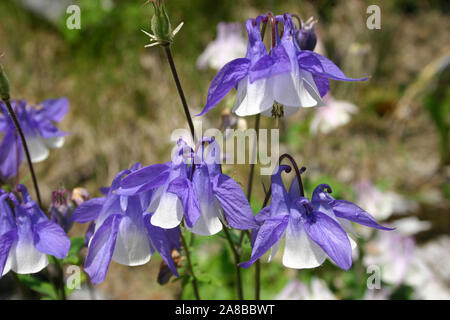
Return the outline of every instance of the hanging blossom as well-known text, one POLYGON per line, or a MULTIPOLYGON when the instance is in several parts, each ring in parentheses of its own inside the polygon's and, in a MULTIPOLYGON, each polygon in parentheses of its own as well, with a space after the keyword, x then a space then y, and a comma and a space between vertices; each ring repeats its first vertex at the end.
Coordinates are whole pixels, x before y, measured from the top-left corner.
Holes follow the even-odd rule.
POLYGON ((294 180, 288 193, 285 188, 281 176, 282 171, 290 171, 290 166, 280 165, 277 172, 272 177, 271 187, 272 197, 271 204, 260 211, 256 218, 262 226, 252 234, 252 252, 251 259, 247 262, 239 264, 246 269, 271 249, 269 261, 274 257, 283 239, 285 239, 285 247, 282 261, 284 266, 297 269, 319 267, 328 256, 334 263, 344 270, 348 270, 352 264, 352 248, 356 245, 346 232, 354 233, 349 220, 373 228, 384 230, 392 230, 378 224, 372 216, 354 204, 344 200, 335 200, 328 192, 332 191, 328 185, 322 184, 315 188, 311 201, 300 195, 298 180, 294 180))
POLYGON ((326 106, 318 108, 310 125, 310 132, 313 134, 321 133, 326 134, 341 126, 343 126, 350 122, 352 115, 358 112, 358 108, 353 104, 347 101, 336 100, 330 95, 332 94, 327 94, 323 100, 325 102, 326 106))
POLYGON ((117 193, 125 195, 135 195, 148 190, 154 190, 154 196, 146 212, 154 212, 150 223, 165 229, 177 227, 184 218, 186 227, 194 233, 202 235, 211 235, 219 232, 222 228, 222 222, 226 223, 233 228, 243 230, 252 229, 258 226, 246 197, 237 183, 230 177, 221 173, 220 162, 220 149, 217 143, 213 140, 204 137, 196 153, 185 141, 179 139, 178 146, 170 163, 150 165, 127 176, 121 183, 121 188, 117 193), (205 143, 210 143, 207 155, 203 156, 205 143), (191 166, 186 164, 191 160, 191 166))
POLYGON ((74 210, 71 220, 81 223, 93 222, 92 234, 88 240, 89 246, 84 268, 94 284, 100 283, 105 279, 111 259, 120 264, 131 266, 143 265, 149 261, 155 250, 160 254, 174 275, 178 276, 177 270, 172 257, 172 250, 179 250, 180 229, 176 228, 165 230, 155 226, 151 222, 153 213, 145 211, 155 194, 149 190, 134 196, 121 195, 117 194, 121 181, 125 175, 132 174, 139 171, 142 167, 139 162, 127 170, 121 171, 114 179, 105 197, 90 199, 74 210))
POLYGON ((207 46, 204 52, 200 56, 197 61, 197 68, 203 70, 209 67, 213 69, 219 70, 227 63, 244 55, 245 55, 247 46, 246 41, 243 36, 241 26, 239 23, 228 23, 222 22, 217 25, 217 38, 207 46))
POLYGON ((21 201, 12 193, 8 193, 0 188, 0 278, 6 274, 10 270, 20 274, 24 274, 37 273, 46 267, 49 262, 46 255, 51 255, 57 258, 62 259, 66 257, 70 247, 70 241, 61 227, 54 222, 49 220, 37 204, 30 196, 25 186, 20 185, 16 188, 21 194, 21 201))
POLYGON ((264 15, 246 21, 246 26, 249 40, 246 57, 233 60, 222 68, 211 83, 208 93, 206 106, 200 115, 205 114, 219 103, 233 88, 237 86, 237 97, 233 111, 240 116, 247 116, 261 113, 268 116, 275 116, 279 117, 293 114, 301 107, 324 106, 322 98, 329 90, 329 79, 344 81, 362 81, 368 78, 356 79, 348 78, 334 63, 321 55, 308 50, 301 50, 295 36, 298 32, 289 14, 274 17, 275 43, 268 53, 264 44, 260 30, 261 22, 266 23, 269 17, 264 15), (280 39, 278 27, 279 23, 283 23, 283 35, 280 39))
MULTIPOLYGON (((59 148, 64 145, 64 137, 68 134, 59 130, 54 123, 62 121, 69 108, 69 102, 67 98, 45 100, 36 107, 29 106, 24 100, 19 100, 11 101, 11 105, 17 116, 20 125, 24 133, 26 139, 32 162, 37 163, 45 160, 49 155, 49 148, 59 148)), ((0 145, 0 176, 6 179, 10 178, 16 175, 23 158, 23 151, 22 144, 14 126, 13 120, 9 117, 7 109, 4 103, 0 102, 0 111, 4 114, 0 116, 0 133, 4 133, 3 141, 0 145)))

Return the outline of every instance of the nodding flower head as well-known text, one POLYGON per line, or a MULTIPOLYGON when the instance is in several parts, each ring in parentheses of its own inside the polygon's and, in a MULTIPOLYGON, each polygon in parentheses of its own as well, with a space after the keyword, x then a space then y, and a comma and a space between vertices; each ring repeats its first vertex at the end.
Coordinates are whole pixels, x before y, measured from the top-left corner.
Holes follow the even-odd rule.
POLYGON ((306 50, 313 51, 317 43, 317 37, 314 30, 314 26, 317 22, 314 17, 310 17, 305 23, 302 19, 298 19, 300 24, 300 29, 296 29, 294 33, 296 42, 301 50, 306 50))
POLYGON ((179 31, 184 23, 180 23, 175 29, 172 29, 169 17, 166 11, 165 7, 164 0, 154 0, 150 1, 154 8, 154 15, 151 20, 151 29, 152 33, 141 30, 150 37, 151 43, 144 47, 149 47, 157 45, 161 45, 166 46, 170 45, 173 41, 174 37, 179 31))

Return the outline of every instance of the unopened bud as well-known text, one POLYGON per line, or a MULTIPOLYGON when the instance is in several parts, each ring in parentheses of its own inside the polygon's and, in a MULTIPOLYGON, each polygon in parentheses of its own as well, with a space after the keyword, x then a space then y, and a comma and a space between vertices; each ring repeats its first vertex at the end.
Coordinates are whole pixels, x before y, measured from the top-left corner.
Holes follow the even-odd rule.
POLYGON ((313 51, 317 43, 317 37, 314 30, 314 24, 318 22, 312 17, 305 22, 301 21, 301 28, 300 30, 296 30, 295 34, 295 38, 301 50, 308 50, 313 51))
POLYGON ((0 66, 0 98, 3 100, 9 100, 10 94, 10 88, 9 81, 1 65, 0 66))

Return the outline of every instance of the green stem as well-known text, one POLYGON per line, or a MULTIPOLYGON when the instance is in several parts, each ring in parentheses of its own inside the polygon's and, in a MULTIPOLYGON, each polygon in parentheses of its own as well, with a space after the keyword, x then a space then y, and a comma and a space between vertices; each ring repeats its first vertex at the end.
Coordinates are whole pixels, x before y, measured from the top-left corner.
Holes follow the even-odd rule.
POLYGON ((194 273, 190 255, 190 252, 186 241, 182 232, 181 235, 182 244, 184 248, 187 259, 188 265, 188 270, 192 277, 192 283, 194 291, 195 298, 200 301, 200 297, 198 287, 197 279, 194 273))
POLYGON ((237 285, 238 300, 242 300, 244 299, 242 282, 241 269, 238 264, 239 264, 240 260, 240 254, 234 245, 230 234, 226 226, 224 226, 223 229, 226 236, 227 240, 229 243, 234 256, 236 269, 237 285))

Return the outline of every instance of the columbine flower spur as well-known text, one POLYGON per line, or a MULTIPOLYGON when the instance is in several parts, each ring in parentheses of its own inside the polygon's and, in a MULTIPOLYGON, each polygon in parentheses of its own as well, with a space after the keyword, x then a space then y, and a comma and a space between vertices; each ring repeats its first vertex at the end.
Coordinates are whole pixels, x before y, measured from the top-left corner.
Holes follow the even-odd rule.
POLYGON ((233 60, 221 69, 212 82, 208 92, 207 103, 200 115, 205 114, 220 102, 233 87, 237 87, 237 97, 233 111, 240 116, 247 116, 261 113, 268 116, 283 116, 293 114, 301 107, 323 106, 322 98, 329 90, 329 79, 344 81, 362 81, 367 79, 354 79, 346 77, 340 69, 332 62, 319 54, 300 48, 295 37, 298 32, 289 13, 282 16, 260 16, 255 19, 249 19, 246 24, 249 40, 246 57, 233 60), (268 54, 260 32, 261 22, 266 23, 271 20, 273 33, 272 48, 268 54), (279 36, 279 23, 283 23, 283 37, 279 36))
MULTIPOLYGON (((36 107, 29 106, 24 100, 11 101, 11 104, 16 114, 25 136, 33 163, 44 161, 49 155, 49 148, 61 148, 64 143, 64 137, 68 134, 58 130, 54 123, 62 121, 69 108, 69 101, 65 98, 45 100, 36 107)), ((0 111, 4 114, 0 116, 0 133, 4 131, 4 136, 0 148, 0 173, 5 179, 10 178, 16 175, 18 168, 23 158, 22 144, 16 135, 15 128, 13 122, 8 115, 8 112, 4 103, 0 102, 0 111)))

